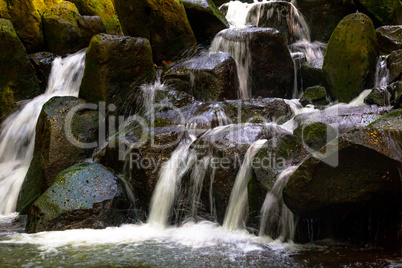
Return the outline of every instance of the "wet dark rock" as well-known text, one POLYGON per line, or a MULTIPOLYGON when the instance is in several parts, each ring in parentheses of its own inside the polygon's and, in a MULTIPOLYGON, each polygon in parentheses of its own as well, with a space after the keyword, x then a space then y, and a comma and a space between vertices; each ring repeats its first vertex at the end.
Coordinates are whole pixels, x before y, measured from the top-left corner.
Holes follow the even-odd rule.
POLYGON ((318 85, 324 85, 322 69, 323 61, 323 59, 314 59, 316 60, 309 61, 302 65, 301 70, 301 76, 303 84, 303 87, 306 88, 312 87, 318 85))
POLYGON ((29 60, 27 53, 12 24, 9 20, 0 19, 0 70, 0 118, 1 118, 9 114, 15 107, 15 102, 36 96, 40 92, 39 87, 38 80, 35 75, 35 71, 29 60))
POLYGON ((300 126, 294 130, 294 134, 300 138, 304 146, 307 148, 310 153, 317 151, 336 138, 338 133, 332 126, 319 122, 315 122, 310 124, 304 124, 300 126))
POLYGON ((187 16, 193 31, 198 43, 205 46, 209 46, 212 40, 217 33, 222 30, 229 27, 229 24, 224 16, 218 8, 217 8, 212 0, 183 0, 184 8, 185 6, 187 16))
POLYGON ((387 88, 388 90, 391 94, 391 100, 390 102, 394 109, 402 108, 402 81, 398 81, 389 85, 387 88))
POLYGON ((221 38, 228 42, 239 42, 244 43, 250 56, 249 75, 249 84, 251 87, 252 96, 256 97, 260 96, 264 98, 271 97, 290 98, 292 94, 294 73, 294 65, 289 50, 281 33, 275 29, 267 28, 245 28, 243 29, 227 29, 220 32, 216 38, 221 38))
POLYGON ((364 103, 371 105, 386 106, 390 105, 391 93, 386 89, 388 88, 374 88, 370 94, 365 98, 364 103))
POLYGON ((183 53, 193 50, 197 44, 193 31, 187 17, 185 9, 181 1, 171 0, 114 0, 118 16, 121 22, 124 34, 136 37, 141 37, 150 40, 152 48, 154 61, 158 63, 165 61, 173 61, 181 58, 183 53))
POLYGON ((401 77, 402 71, 402 49, 394 51, 388 56, 387 61, 387 65, 390 72, 390 81, 392 82, 398 80, 402 80, 402 75, 401 77))
POLYGON ((96 145, 91 148, 85 148, 81 145, 97 142, 98 126, 98 112, 83 109, 71 114, 72 118, 69 118, 69 113, 73 108, 77 108, 85 103, 84 101, 74 97, 52 97, 43 107, 37 123, 35 146, 33 159, 21 189, 19 199, 17 205, 17 212, 26 213, 32 203, 48 188, 52 185, 57 174, 61 171, 69 167, 90 157, 96 145), (66 126, 71 126, 71 133, 66 131, 66 126))
POLYGON ((155 72, 154 65, 152 61, 152 53, 150 44, 148 40, 141 38, 126 37, 102 34, 94 36, 86 53, 85 71, 80 90, 80 97, 90 102, 97 103, 104 100, 107 104, 112 104, 116 106, 116 111, 118 115, 129 114, 133 114, 135 110, 135 105, 139 86, 145 83, 153 82, 155 78, 155 72))
POLYGON ((84 163, 75 165, 59 173, 56 177, 53 184, 35 201, 29 211, 26 229, 27 233, 32 233, 44 231, 57 231, 69 229, 90 228, 98 229, 110 226, 118 226, 126 221, 126 214, 130 205, 126 196, 122 182, 111 172, 99 164, 84 163))
POLYGON ((328 99, 327 98, 327 94, 325 88, 321 86, 313 86, 315 87, 310 87, 305 90, 302 97, 301 96, 300 102, 304 107, 308 105, 309 104, 311 104, 318 108, 328 105, 330 103, 328 99))
POLYGON ((402 26, 398 25, 394 25, 396 26, 383 26, 376 29, 376 33, 378 41, 379 49, 384 53, 388 54, 395 50, 402 49, 402 26))
POLYGON ((365 13, 370 16, 375 20, 376 20, 383 25, 402 24, 402 20, 401 16, 402 6, 399 0, 354 0, 357 7, 360 11, 365 13))
POLYGON ((357 9, 356 8, 352 0, 342 1, 344 0, 297 0, 296 5, 299 10, 305 17, 307 22, 310 27, 311 35, 311 39, 326 42, 330 39, 332 33, 340 21, 346 16, 352 13, 355 13, 357 9))
POLYGON ((323 71, 324 77, 327 84, 327 89, 332 97, 342 102, 348 102, 355 98, 366 88, 372 88, 377 58, 377 40, 373 24, 369 17, 360 13, 355 13, 347 16, 340 22, 332 35, 327 47, 327 51, 324 58, 323 71))
POLYGON ((54 54, 50 52, 37 52, 39 53, 31 54, 29 56, 30 60, 33 65, 35 69, 37 78, 39 79, 39 83, 40 87, 43 92, 46 90, 48 83, 49 76, 51 71, 52 63, 57 56, 57 55, 54 54))
POLYGON ((43 26, 46 42, 50 52, 60 55, 64 55, 74 53, 79 50, 88 46, 92 36, 106 31, 104 26, 100 18, 96 16, 81 16, 73 3, 64 0, 62 3, 56 4, 44 12, 42 16, 43 26))
POLYGON ((214 53, 199 56, 170 65, 169 65, 164 73, 163 78, 165 82, 168 86, 177 90, 185 92, 195 97, 195 99, 203 101, 230 99, 237 99, 239 83, 237 75, 236 64, 233 58, 228 53, 214 53))

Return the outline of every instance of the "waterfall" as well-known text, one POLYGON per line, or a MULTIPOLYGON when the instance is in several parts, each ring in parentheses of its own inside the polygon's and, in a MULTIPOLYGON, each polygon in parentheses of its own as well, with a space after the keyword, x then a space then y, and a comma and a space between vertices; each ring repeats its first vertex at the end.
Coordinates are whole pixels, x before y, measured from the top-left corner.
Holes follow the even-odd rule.
POLYGON ((190 134, 188 138, 181 142, 172 154, 169 160, 163 164, 160 172, 158 181, 152 196, 150 207, 150 215, 147 223, 162 227, 167 226, 176 195, 181 179, 187 171, 192 165, 195 160, 195 155, 189 150, 192 143, 196 137, 190 134))
POLYGON ((155 82, 147 84, 144 84, 140 86, 140 90, 142 94, 142 97, 140 106, 143 110, 146 117, 150 118, 153 112, 157 111, 154 111, 155 101, 155 95, 156 91, 164 91, 168 89, 168 88, 165 84, 161 82, 161 71, 158 71, 157 74, 155 82))
POLYGON ((267 194, 262 207, 261 212, 262 217, 261 218, 260 225, 259 236, 263 236, 266 234, 273 238, 278 237, 284 241, 287 239, 292 240, 294 239, 295 229, 295 223, 293 214, 286 206, 283 201, 282 192, 291 175, 292 175, 298 166, 291 166, 286 169, 282 171, 277 178, 272 189, 267 194))
POLYGON ((389 70, 387 66, 387 56, 380 56, 377 61, 375 77, 375 85, 373 86, 383 88, 387 86, 389 82, 390 76, 389 70))
POLYGON ((235 181, 230 197, 228 208, 227 208, 224 220, 223 227, 229 230, 235 230, 240 229, 244 227, 243 221, 245 220, 247 211, 248 198, 248 194, 247 185, 251 175, 252 162, 256 154, 268 140, 262 139, 251 144, 246 153, 244 160, 236 177, 235 181))
POLYGON ((33 99, 25 104, 22 108, 11 115, 4 121, 1 127, 0 142, 0 214, 5 215, 15 212, 19 192, 33 157, 35 140, 35 134, 36 124, 43 105, 51 98, 55 96, 78 96, 80 86, 84 71, 85 61, 85 51, 81 51, 63 59, 57 58, 53 61, 47 89, 45 93, 33 99))

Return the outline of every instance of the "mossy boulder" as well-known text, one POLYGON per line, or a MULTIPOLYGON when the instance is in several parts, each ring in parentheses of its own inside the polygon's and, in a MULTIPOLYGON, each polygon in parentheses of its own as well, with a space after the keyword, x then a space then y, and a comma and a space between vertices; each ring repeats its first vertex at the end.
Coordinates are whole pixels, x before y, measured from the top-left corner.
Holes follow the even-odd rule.
POLYGON ((393 26, 383 26, 376 29, 376 32, 378 41, 379 49, 384 53, 388 54, 395 50, 402 49, 402 26, 400 25, 397 25, 393 26))
POLYGON ((323 59, 321 58, 322 59, 317 59, 304 63, 301 67, 301 77, 304 89, 305 88, 307 88, 319 85, 323 87, 324 83, 322 68, 323 64, 323 59))
POLYGON ((319 122, 315 122, 311 124, 304 124, 300 126, 294 130, 294 134, 300 138, 303 144, 303 146, 313 152, 317 151, 323 147, 328 143, 337 137, 337 132, 332 126, 319 122))
POLYGON ((93 37, 87 51, 85 65, 85 70, 80 90, 80 97, 88 101, 95 103, 100 101, 104 101, 108 104, 116 105, 119 115, 126 114, 133 114, 135 110, 135 104, 137 99, 138 89, 140 85, 154 81, 155 77, 155 70, 152 58, 152 51, 149 41, 143 38, 135 38, 127 36, 120 36, 101 34, 93 37))
POLYGON ((41 16, 44 10, 56 3, 63 1, 61 0, 22 0, 16 1, 0 0, 0 18, 9 19, 13 23, 17 33, 29 53, 38 52, 46 48, 42 27, 42 21, 41 16))
POLYGON ((74 97, 53 97, 43 105, 36 127, 36 135, 33 159, 21 189, 17 205, 17 211, 26 213, 32 203, 48 188, 52 185, 57 174, 67 168, 90 157, 96 145, 87 147, 83 146, 97 141, 98 127, 98 112, 89 110, 78 110, 74 113, 68 114, 72 109, 84 104, 84 101, 74 97), (67 132, 67 127, 71 127, 71 133, 67 132))
MULTIPOLYGON (((244 67, 245 69, 248 61, 248 86, 247 90, 251 91, 251 97, 272 97, 289 98, 292 96, 294 72, 294 65, 289 50, 281 33, 277 30, 270 28, 246 28, 236 29, 226 29, 218 33, 213 43, 213 47, 214 51, 226 51, 229 47, 229 53, 233 53, 240 42, 249 53, 249 58, 244 59, 244 67)), ((235 55, 231 55, 236 59, 235 55)))
POLYGON ((357 13, 346 16, 338 25, 334 31, 329 41, 326 53, 324 58, 323 71, 324 77, 327 84, 327 88, 331 96, 341 102, 348 102, 355 98, 366 88, 372 88, 377 58, 377 39, 373 24, 369 17, 361 13, 357 13))
POLYGON ((331 102, 327 99, 327 94, 325 88, 321 86, 313 86, 315 87, 310 87, 305 90, 302 97, 300 98, 300 102, 303 106, 307 106, 308 104, 312 104, 317 107, 319 108, 327 105, 331 102))
POLYGON ((238 95, 238 89, 239 85, 236 67, 236 63, 232 57, 226 53, 215 53, 211 54, 201 55, 196 57, 169 65, 163 75, 163 79, 168 86, 177 90, 185 92, 193 96, 198 100, 205 101, 229 99, 237 99, 238 95))
POLYGON ((402 49, 400 49, 395 51, 394 51, 388 56, 387 61, 387 66, 390 72, 390 74, 389 81, 394 82, 392 81, 402 80, 402 75, 401 77, 402 71, 402 49))
POLYGON ((352 13, 355 13, 357 9, 354 4, 352 0, 297 0, 296 5, 298 9, 305 17, 307 22, 310 27, 311 35, 311 39, 323 42, 327 42, 330 38, 332 33, 340 21, 346 16, 352 13))
POLYGON ((117 18, 113 0, 71 0, 70 2, 74 3, 78 9, 81 15, 94 16, 99 16, 101 19, 106 29, 106 33, 116 35, 122 35, 122 31, 120 23, 118 18, 117 18))
POLYGON ((35 201, 29 211, 26 228, 27 233, 32 233, 44 231, 57 231, 69 229, 90 228, 104 228, 108 226, 119 226, 126 221, 126 214, 130 205, 127 198, 123 184, 113 173, 100 164, 82 163, 73 166, 59 173, 56 177, 53 184, 35 201))
POLYGON ((35 71, 29 60, 27 53, 12 24, 9 20, 4 19, 0 19, 0 70, 0 117, 4 117, 11 112, 15 105, 15 101, 18 101, 32 98, 40 93, 38 81, 35 75, 35 71))
POLYGON ((173 61, 181 58, 182 54, 195 48, 197 42, 187 17, 185 9, 182 2, 178 0, 115 0, 115 4, 118 16, 121 22, 124 34, 132 36, 145 38, 149 40, 151 44, 153 53, 154 61, 158 63, 165 61, 173 61))
POLYGON ((354 0, 359 10, 366 13, 371 16, 376 20, 383 25, 402 24, 402 16, 401 18, 402 5, 399 0, 354 0))
POLYGON ((64 1, 54 5, 50 8, 45 10, 42 16, 43 22, 43 29, 46 41, 49 51, 59 55, 64 55, 74 53, 83 48, 87 47, 92 37, 97 34, 106 32, 105 28, 100 18, 96 16, 81 16, 78 10, 74 4, 68 1, 64 1))
POLYGON ((30 54, 29 57, 30 60, 35 69, 36 75, 39 80, 39 85, 42 92, 45 92, 46 89, 48 84, 48 81, 52 66, 52 63, 57 56, 54 54, 50 52, 37 52, 39 53, 30 54))
POLYGON ((209 47, 210 43, 217 33, 224 29, 229 27, 229 24, 224 16, 218 8, 217 8, 212 0, 182 0, 191 26, 198 43, 207 47, 209 47))

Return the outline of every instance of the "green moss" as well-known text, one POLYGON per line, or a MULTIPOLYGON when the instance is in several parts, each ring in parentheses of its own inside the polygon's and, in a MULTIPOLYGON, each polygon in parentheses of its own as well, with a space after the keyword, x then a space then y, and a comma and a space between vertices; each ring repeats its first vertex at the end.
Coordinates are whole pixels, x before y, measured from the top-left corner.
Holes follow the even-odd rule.
POLYGON ((401 2, 398 0, 359 0, 360 3, 367 8, 367 10, 375 16, 382 24, 387 25, 398 23, 399 22, 394 19, 397 15, 398 9, 402 8, 401 7, 401 2))

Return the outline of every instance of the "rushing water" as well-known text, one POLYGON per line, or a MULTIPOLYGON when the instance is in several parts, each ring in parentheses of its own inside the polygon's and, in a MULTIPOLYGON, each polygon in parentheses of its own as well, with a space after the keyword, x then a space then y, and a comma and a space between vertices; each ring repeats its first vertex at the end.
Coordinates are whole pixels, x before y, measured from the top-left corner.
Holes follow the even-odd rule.
POLYGON ((387 57, 385 56, 380 56, 377 62, 376 68, 375 79, 375 85, 373 86, 383 88, 387 86, 389 82, 390 73, 387 65, 387 57))
POLYGON ((36 124, 43 105, 51 98, 55 96, 78 96, 80 86, 84 70, 85 58, 85 52, 82 51, 63 59, 57 57, 53 63, 48 85, 46 92, 39 96, 28 102, 20 109, 8 117, 1 126, 0 143, 0 215, 6 215, 15 211, 19 192, 28 170, 32 159, 35 141, 35 134, 36 124))

